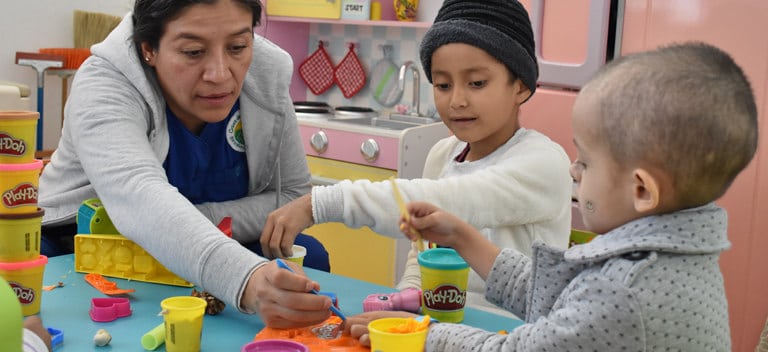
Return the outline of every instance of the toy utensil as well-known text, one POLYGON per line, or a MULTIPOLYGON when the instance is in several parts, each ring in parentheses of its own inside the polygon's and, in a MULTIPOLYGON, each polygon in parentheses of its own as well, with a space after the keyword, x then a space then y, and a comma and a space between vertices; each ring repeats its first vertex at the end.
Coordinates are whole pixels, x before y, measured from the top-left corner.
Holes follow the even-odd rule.
POLYGON ((121 295, 130 293, 135 292, 135 289, 118 289, 117 284, 108 280, 101 275, 97 273, 89 273, 84 276, 84 279, 95 288, 101 292, 107 295, 121 295))
MULTIPOLYGON (((400 209, 401 216, 407 221, 411 220, 410 219, 410 215, 407 210, 404 201, 397 185, 394 178, 392 176, 389 180, 392 186, 393 191, 395 199, 400 209)), ((416 235, 417 237, 416 241, 418 246, 418 250, 421 252, 425 250, 422 238, 420 233, 416 230, 411 228, 412 233, 416 235)))
POLYGON ((403 90, 398 83, 398 66, 391 60, 391 53, 393 49, 392 45, 379 45, 383 52, 383 58, 374 65, 371 75, 371 88, 373 91, 373 96, 376 101, 383 106, 387 107, 391 107, 400 101, 403 94, 403 90))
MULTIPOLYGON (((295 272, 281 259, 279 258, 275 260, 279 268, 285 269, 291 272, 295 272)), ((346 316, 337 308, 333 305, 331 305, 330 308, 331 311, 344 321, 346 320, 346 316)), ((316 295, 320 295, 320 294, 317 290, 313 289, 309 292, 316 295)))

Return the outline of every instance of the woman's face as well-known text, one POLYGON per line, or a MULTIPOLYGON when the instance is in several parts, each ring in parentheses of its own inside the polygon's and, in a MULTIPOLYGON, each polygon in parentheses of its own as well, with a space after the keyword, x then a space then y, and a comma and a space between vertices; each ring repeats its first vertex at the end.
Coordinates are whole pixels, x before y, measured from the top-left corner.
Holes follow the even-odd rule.
POLYGON ((248 9, 229 0, 221 0, 211 4, 195 4, 181 11, 177 17, 169 21, 155 51, 146 43, 142 44, 143 58, 149 66, 154 67, 163 93, 169 107, 190 131, 197 132, 207 123, 215 123, 225 119, 240 94, 244 79, 252 59, 253 34, 252 29, 252 13, 248 9))

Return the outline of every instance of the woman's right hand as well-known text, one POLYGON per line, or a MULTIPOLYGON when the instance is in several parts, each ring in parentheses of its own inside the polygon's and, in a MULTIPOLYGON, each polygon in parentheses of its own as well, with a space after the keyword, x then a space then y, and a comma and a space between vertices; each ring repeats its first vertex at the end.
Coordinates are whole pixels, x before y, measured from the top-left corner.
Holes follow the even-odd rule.
POLYGON ((307 194, 298 198, 271 212, 268 216, 260 238, 260 242, 264 257, 271 259, 289 257, 296 237, 302 231, 313 224, 311 194, 307 194))
POLYGON ((331 298, 310 293, 312 289, 319 290, 319 284, 306 277, 301 267, 291 262, 285 262, 292 267, 295 273, 278 267, 275 261, 271 261, 255 270, 248 281, 246 288, 241 299, 241 306, 245 311, 258 313, 266 326, 277 328, 288 328, 303 327, 320 323, 326 320, 330 315, 331 298))

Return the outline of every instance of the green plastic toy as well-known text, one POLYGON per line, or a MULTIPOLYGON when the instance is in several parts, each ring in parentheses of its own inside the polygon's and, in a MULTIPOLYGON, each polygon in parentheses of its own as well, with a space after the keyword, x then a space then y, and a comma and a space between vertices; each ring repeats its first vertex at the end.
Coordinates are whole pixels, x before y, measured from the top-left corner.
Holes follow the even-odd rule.
POLYGON ((4 278, 0 277, 0 312, 3 312, 0 316, 0 351, 17 352, 22 352, 23 324, 23 317, 20 303, 16 294, 4 278))
POLYGON ((78 234, 119 234, 109 217, 105 209, 99 199, 93 198, 84 201, 78 210, 77 219, 77 228, 78 234))

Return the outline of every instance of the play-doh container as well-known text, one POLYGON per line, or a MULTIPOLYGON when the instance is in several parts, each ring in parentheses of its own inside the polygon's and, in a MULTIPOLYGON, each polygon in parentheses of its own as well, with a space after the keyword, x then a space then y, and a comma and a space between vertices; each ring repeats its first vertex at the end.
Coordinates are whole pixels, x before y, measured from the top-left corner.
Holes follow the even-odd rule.
POLYGON ((303 266, 304 259, 307 253, 307 251, 305 247, 298 245, 294 245, 293 244, 292 249, 293 254, 291 256, 286 258, 288 260, 296 263, 303 266))
POLYGON ((34 160, 33 162, 20 164, 0 164, 0 214, 12 214, 31 213, 37 211, 39 173, 43 165, 42 161, 38 160, 34 160))
POLYGON ((422 281, 422 312, 442 322, 456 323, 463 321, 469 269, 469 265, 462 259, 455 250, 447 248, 434 248, 421 252, 418 256, 422 281))
POLYGON ((165 327, 165 339, 166 351, 171 352, 193 352, 200 351, 200 346, 203 323, 206 305, 206 301, 200 298, 189 296, 173 296, 160 301, 163 314, 165 327))
POLYGON ((39 116, 39 112, 29 111, 0 111, 0 163, 27 163, 33 161, 36 147, 36 132, 39 116))
POLYGON ((48 258, 43 255, 39 255, 37 259, 21 262, 0 262, 0 275, 8 282, 18 298, 22 308, 22 314, 25 316, 33 315, 39 313, 42 296, 42 284, 44 271, 48 258))
POLYGON ((35 259, 40 255, 41 227, 41 223, 44 212, 40 207, 35 212, 23 214, 0 214, 0 262, 14 262, 27 261, 35 259))
POLYGON ((383 318, 371 321, 368 325, 369 335, 371 343, 371 351, 380 352, 423 352, 428 329, 424 329, 416 331, 402 332, 393 332, 393 329, 402 326, 408 322, 409 318, 383 318))

